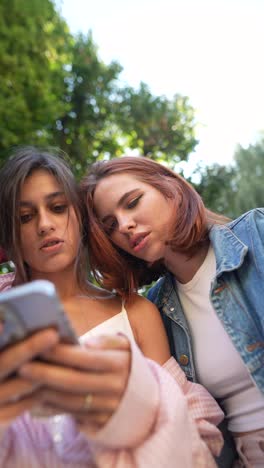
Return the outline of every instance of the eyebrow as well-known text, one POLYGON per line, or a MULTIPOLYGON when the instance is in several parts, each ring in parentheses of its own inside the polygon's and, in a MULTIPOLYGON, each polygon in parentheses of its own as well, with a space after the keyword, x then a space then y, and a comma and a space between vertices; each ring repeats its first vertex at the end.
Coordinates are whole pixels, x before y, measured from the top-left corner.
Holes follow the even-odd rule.
MULTIPOLYGON (((119 200, 118 199, 117 207, 120 207, 130 195, 138 191, 138 188, 136 188, 123 194, 119 200)), ((104 222, 109 218, 112 216, 109 214, 105 216, 104 216, 101 221, 104 222)))
MULTIPOLYGON (((44 199, 47 201, 49 201, 59 196, 66 196, 64 191, 57 191, 57 192, 53 192, 45 196, 44 199)), ((35 206, 33 205, 35 204, 30 201, 23 201, 23 200, 19 202, 20 207, 30 207, 35 206)))

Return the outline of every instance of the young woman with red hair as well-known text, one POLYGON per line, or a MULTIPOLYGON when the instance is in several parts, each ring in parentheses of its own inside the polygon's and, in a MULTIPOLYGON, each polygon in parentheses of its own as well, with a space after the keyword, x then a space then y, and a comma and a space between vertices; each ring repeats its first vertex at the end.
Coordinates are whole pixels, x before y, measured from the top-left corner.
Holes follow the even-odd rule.
MULTIPOLYGON (((234 437, 242 466, 259 467, 264 465, 264 330, 262 294, 264 283, 264 209, 255 209, 243 215, 235 221, 231 221, 206 209, 198 193, 180 176, 164 166, 144 157, 123 157, 93 164, 81 185, 87 205, 89 224, 90 263, 96 278, 101 283, 127 297, 140 286, 161 278, 149 291, 148 298, 157 305, 166 326, 172 351, 189 380, 201 382, 219 402, 225 411, 228 428, 234 437)), ((224 467, 232 465, 225 453, 222 462, 224 467)))

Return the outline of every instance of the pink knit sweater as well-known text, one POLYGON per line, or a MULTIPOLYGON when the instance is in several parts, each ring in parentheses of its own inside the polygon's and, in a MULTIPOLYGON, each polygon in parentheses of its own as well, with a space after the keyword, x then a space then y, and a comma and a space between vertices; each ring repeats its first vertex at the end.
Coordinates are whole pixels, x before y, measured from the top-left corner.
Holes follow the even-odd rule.
MULTIPOLYGON (((189 468, 209 468, 215 466, 212 454, 218 455, 222 446, 222 437, 216 426, 223 418, 223 414, 214 400, 202 386, 189 382, 173 357, 162 367, 142 355, 136 344, 131 342, 132 356, 131 372, 126 391, 117 411, 102 430, 92 437, 85 434, 85 427, 78 428, 73 418, 68 415, 54 417, 43 420, 32 418, 27 412, 15 420, 7 427, 0 426, 0 468, 58 468, 62 467, 75 468, 91 467, 106 468, 168 468, 172 467, 189 468)), ((0 292, 10 287, 13 279, 12 274, 0 276, 0 292)))

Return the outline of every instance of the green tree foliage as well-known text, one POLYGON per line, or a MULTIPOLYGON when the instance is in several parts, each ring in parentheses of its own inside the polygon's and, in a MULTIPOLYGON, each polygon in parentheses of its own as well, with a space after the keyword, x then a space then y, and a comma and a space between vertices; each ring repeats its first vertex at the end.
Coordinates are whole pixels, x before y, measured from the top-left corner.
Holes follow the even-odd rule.
POLYGON ((1 76, 0 99, 0 157, 5 158, 5 151, 16 145, 27 144, 55 145, 60 147, 70 154, 78 177, 82 175, 87 165, 97 159, 108 158, 126 153, 131 149, 136 149, 140 153, 172 165, 182 159, 186 160, 196 144, 194 136, 194 112, 186 97, 176 95, 172 100, 152 95, 146 84, 141 84, 139 90, 128 87, 121 87, 119 77, 122 67, 116 61, 106 65, 98 56, 98 51, 91 34, 73 36, 69 33, 67 25, 58 12, 52 0, 2 0, 0 4, 0 72, 1 76))
POLYGON ((0 73, 1 77, 0 100, 0 150, 5 150, 14 145, 20 144, 53 142, 50 132, 50 123, 65 110, 65 103, 61 98, 65 89, 65 81, 68 73, 64 65, 69 61, 69 45, 71 40, 66 23, 59 17, 51 0, 1 0, 0 7, 0 73))
POLYGON ((120 111, 117 115, 119 124, 127 137, 127 143, 130 148, 136 148, 140 150, 141 154, 157 160, 164 161, 173 166, 181 160, 187 160, 188 156, 197 144, 194 134, 195 123, 194 122, 194 111, 189 103, 188 98, 176 94, 173 99, 169 100, 164 96, 153 96, 146 84, 141 83, 138 91, 128 87, 120 91, 121 101, 120 111))
POLYGON ((87 165, 96 159, 109 158, 120 155, 130 148, 138 150, 141 154, 160 160, 164 160, 173 164, 182 159, 186 159, 196 144, 194 136, 194 112, 187 99, 178 95, 171 101, 163 97, 156 97, 151 94, 146 84, 141 84, 138 92, 129 86, 121 88, 118 79, 122 68, 116 61, 106 65, 98 57, 97 48, 90 33, 86 36, 81 34, 76 37, 73 52, 72 72, 69 81, 67 100, 70 104, 70 110, 56 122, 56 141, 60 147, 70 154, 75 164, 76 170, 81 176, 87 165))
POLYGON ((264 172, 264 138, 262 135, 255 144, 252 144, 245 148, 239 145, 234 156, 234 164, 231 166, 224 166, 216 164, 210 166, 198 167, 190 179, 190 181, 202 197, 205 204, 208 208, 218 213, 223 214, 231 218, 235 218, 245 212, 251 209, 264 206, 264 190, 263 186, 264 172), (199 182, 194 182, 197 178, 199 182))
POLYGON ((234 185, 234 181, 237 171, 237 169, 232 166, 223 166, 218 164, 214 164, 210 166, 198 167, 190 180, 191 183, 201 196, 206 207, 213 211, 231 218, 235 216, 236 210, 234 204, 234 193, 235 189, 234 185), (199 181, 194 183, 193 180, 195 176, 199 181))
POLYGON ((87 164, 101 158, 120 155, 122 150, 118 139, 120 132, 115 122, 115 102, 118 91, 117 80, 122 68, 118 63, 113 62, 108 65, 104 64, 98 57, 97 48, 90 33, 86 35, 79 34, 75 39, 72 50, 72 56, 71 73, 67 80, 68 86, 67 92, 64 98, 69 105, 68 111, 57 120, 54 135, 57 145, 70 154, 76 168, 76 172, 82 174, 87 164))
POLYGON ((260 137, 256 143, 249 145, 246 149, 239 145, 235 153, 236 175, 234 182, 235 196, 235 208, 237 213, 242 213, 256 207, 264 207, 264 189, 263 185, 264 175, 264 137, 260 137))

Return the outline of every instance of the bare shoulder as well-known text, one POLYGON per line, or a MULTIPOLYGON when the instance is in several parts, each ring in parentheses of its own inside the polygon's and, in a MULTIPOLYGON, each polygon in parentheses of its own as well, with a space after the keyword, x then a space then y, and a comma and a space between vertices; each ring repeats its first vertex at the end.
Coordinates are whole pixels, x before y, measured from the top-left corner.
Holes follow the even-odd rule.
POLYGON ((156 306, 150 301, 144 297, 139 295, 140 294, 133 294, 128 301, 125 302, 125 307, 127 311, 129 318, 132 322, 134 320, 138 320, 142 319, 142 314, 156 315, 160 317, 160 314, 156 306))
POLYGON ((169 345, 163 322, 159 311, 155 305, 147 299, 135 294, 125 304, 125 306, 135 339, 142 351, 146 356, 151 358, 162 364, 170 357, 169 345))

